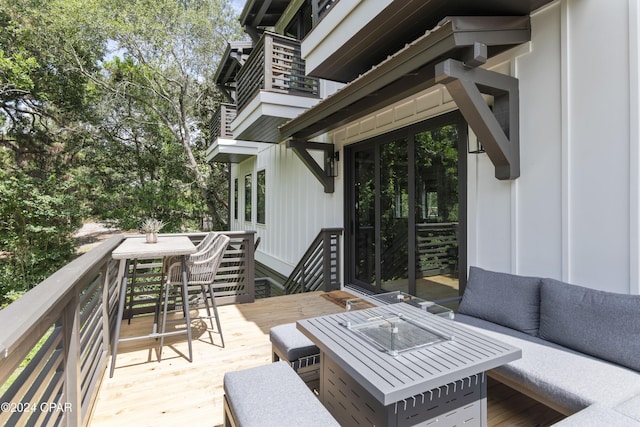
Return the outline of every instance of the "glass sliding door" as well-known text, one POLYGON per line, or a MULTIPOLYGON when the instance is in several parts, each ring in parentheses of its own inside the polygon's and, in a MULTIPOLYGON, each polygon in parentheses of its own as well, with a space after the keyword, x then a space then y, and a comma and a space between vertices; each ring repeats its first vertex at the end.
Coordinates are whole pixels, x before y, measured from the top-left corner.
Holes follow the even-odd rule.
POLYGON ((425 122, 346 148, 348 167, 346 193, 347 219, 351 231, 346 234, 347 260, 346 278, 349 282, 376 292, 398 290, 432 300, 458 295, 459 284, 458 271, 466 271, 464 255, 466 251, 466 125, 459 114, 453 113, 425 122))
POLYGON ((380 284, 383 290, 400 290, 408 293, 408 227, 409 207, 407 139, 400 139, 379 145, 380 159, 379 164, 385 167, 380 167, 379 196, 380 201, 379 220, 380 259, 378 263, 380 267, 380 284))
POLYGON ((459 137, 457 124, 449 124, 418 133, 414 136, 415 154, 415 234, 416 260, 415 295, 432 300, 446 298, 458 295, 459 216, 460 212, 458 144, 459 137))
POLYGON ((354 224, 353 243, 355 256, 354 275, 357 282, 369 284, 376 282, 376 245, 375 232, 376 208, 375 204, 376 200, 375 194, 376 186, 375 153, 373 149, 364 149, 355 153, 354 161, 355 179, 353 188, 355 196, 354 204, 355 212, 352 220, 354 224))

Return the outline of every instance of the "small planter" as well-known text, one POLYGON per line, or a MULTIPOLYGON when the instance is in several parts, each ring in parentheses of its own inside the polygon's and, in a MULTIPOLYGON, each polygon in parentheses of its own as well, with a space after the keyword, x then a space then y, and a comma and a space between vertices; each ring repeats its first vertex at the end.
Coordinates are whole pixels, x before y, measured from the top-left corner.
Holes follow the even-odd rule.
POLYGON ((149 218, 142 223, 140 231, 146 235, 146 243, 157 243, 158 239, 158 234, 160 230, 165 224, 160 220, 149 218))

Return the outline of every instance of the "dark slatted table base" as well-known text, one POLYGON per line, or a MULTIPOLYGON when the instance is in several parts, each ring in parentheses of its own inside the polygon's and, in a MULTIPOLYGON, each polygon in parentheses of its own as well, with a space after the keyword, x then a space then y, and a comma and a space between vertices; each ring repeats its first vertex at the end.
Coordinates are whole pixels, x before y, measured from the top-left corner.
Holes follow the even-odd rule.
POLYGON ((458 425, 475 426, 486 426, 486 375, 482 373, 465 378, 386 406, 377 400, 340 367, 323 354, 321 360, 322 379, 321 390, 321 400, 334 417, 344 426, 395 426, 399 427, 410 426, 454 426, 458 425))

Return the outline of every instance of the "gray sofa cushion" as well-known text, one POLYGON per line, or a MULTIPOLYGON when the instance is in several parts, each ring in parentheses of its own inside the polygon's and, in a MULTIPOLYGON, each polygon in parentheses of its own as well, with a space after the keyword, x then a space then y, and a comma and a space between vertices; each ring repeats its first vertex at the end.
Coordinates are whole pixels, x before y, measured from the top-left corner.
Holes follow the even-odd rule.
POLYGON ((564 427, 628 427, 640 426, 639 422, 620 413, 613 409, 601 405, 595 404, 553 425, 555 426, 564 427))
POLYGON ((577 412, 595 403, 612 407, 626 400, 631 396, 640 393, 640 373, 597 359, 509 328, 469 316, 457 314, 454 321, 465 324, 479 332, 519 348, 522 350, 522 358, 497 368, 494 371, 520 385, 524 389, 546 396, 557 405, 565 409, 566 413, 577 412))
POLYGON ((463 297, 459 306, 459 313, 465 314, 483 319, 524 332, 531 335, 537 335, 539 324, 539 312, 541 279, 534 277, 528 277, 489 271, 476 267, 470 267, 469 277, 463 297))
POLYGON ((541 290, 540 322, 539 337, 596 357, 640 371, 640 296, 611 293, 577 286, 550 279, 544 279, 541 290))

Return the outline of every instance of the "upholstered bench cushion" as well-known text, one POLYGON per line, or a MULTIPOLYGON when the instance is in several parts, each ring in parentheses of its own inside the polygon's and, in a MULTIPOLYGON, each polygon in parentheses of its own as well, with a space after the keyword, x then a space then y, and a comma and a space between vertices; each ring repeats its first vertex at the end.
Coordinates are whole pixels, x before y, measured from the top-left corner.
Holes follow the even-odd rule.
POLYGON ((639 422, 640 422, 640 394, 635 396, 616 406, 616 410, 621 413, 639 422))
POLYGON ((298 427, 302 426, 317 427, 340 426, 337 422, 287 363, 283 362, 277 362, 265 365, 238 371, 225 373, 223 382, 225 395, 237 425, 244 427, 267 427, 271 426, 286 427, 298 427))
POLYGON ((640 296, 614 293, 596 290, 561 282, 551 279, 543 279, 541 291, 540 320, 539 337, 590 355, 640 371, 640 318, 639 314, 640 296))
POLYGON ((541 279, 536 277, 528 277, 490 271, 475 267, 470 267, 468 282, 462 299, 459 306, 459 313, 490 321, 535 336, 538 332, 539 323, 540 293, 541 279))
POLYGON ((608 408, 602 405, 595 404, 553 425, 555 426, 564 427, 629 427, 640 426, 639 422, 611 408, 608 408))
POLYGON ((295 323, 290 323, 277 326, 270 329, 270 339, 273 344, 287 360, 291 362, 301 358, 317 354, 319 353, 319 348, 313 342, 297 329, 295 323))
POLYGON ((519 348, 522 350, 522 358, 494 369, 495 372, 517 384, 524 390, 529 390, 533 393, 544 396, 569 413, 577 412, 595 403, 611 407, 620 403, 635 395, 640 393, 640 373, 597 359, 509 328, 469 316, 458 314, 454 320, 470 326, 480 333, 487 335, 519 348))

